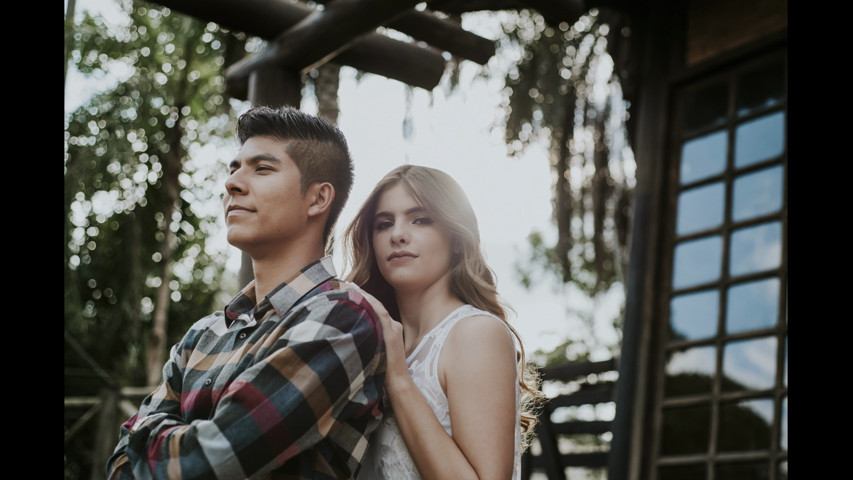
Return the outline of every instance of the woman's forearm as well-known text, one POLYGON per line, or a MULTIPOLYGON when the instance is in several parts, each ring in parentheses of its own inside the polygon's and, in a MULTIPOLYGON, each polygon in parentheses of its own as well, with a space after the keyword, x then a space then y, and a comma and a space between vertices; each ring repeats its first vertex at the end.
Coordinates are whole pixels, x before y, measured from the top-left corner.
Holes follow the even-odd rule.
POLYGON ((462 480, 479 478, 476 472, 452 437, 447 434, 423 395, 409 376, 400 375, 399 377, 386 379, 386 390, 391 401, 395 419, 414 462, 424 480, 452 478, 462 480))

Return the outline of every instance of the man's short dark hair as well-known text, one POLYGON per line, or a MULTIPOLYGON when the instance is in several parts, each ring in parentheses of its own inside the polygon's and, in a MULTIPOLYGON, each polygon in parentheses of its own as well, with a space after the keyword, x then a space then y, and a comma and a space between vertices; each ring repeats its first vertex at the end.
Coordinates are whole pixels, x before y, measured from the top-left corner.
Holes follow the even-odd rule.
POLYGON ((265 106, 256 106, 239 116, 237 127, 237 136, 242 146, 249 138, 257 136, 267 136, 288 142, 284 150, 295 163, 300 173, 302 193, 311 185, 318 182, 329 182, 335 188, 335 196, 323 233, 323 242, 330 247, 331 232, 350 194, 354 176, 352 159, 344 135, 336 126, 322 118, 301 111, 293 107, 287 106, 276 108, 265 106))

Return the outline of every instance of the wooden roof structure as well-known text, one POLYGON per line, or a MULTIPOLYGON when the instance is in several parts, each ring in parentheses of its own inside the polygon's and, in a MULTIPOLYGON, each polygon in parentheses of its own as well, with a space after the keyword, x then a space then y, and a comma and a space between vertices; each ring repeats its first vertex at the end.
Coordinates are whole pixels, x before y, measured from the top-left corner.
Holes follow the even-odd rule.
MULTIPOLYGON (((444 52, 483 65, 495 54, 495 42, 465 30, 461 26, 436 13, 457 14, 479 11, 511 10, 528 8, 538 10, 549 23, 574 22, 589 9, 584 0, 435 0, 426 2, 409 0, 319 0, 315 9, 291 0, 151 0, 155 3, 202 20, 214 22, 224 27, 266 40, 268 44, 265 49, 230 66, 225 73, 229 94, 238 99, 254 101, 269 95, 250 87, 252 74, 273 67, 292 74, 302 74, 329 62, 400 81, 408 85, 430 90, 437 86, 445 70, 447 59, 444 52), (412 38, 415 42, 401 41, 385 34, 379 27, 395 30, 412 38)), ((272 76, 276 82, 282 80, 281 74, 272 76)))

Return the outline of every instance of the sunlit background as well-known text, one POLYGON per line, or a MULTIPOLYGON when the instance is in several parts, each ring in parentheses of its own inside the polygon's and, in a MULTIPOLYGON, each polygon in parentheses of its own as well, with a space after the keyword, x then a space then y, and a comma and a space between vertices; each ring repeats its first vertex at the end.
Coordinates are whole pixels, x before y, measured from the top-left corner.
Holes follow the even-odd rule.
MULTIPOLYGON (((553 180, 546 145, 530 144, 521 155, 510 157, 503 135, 504 72, 516 61, 512 52, 499 51, 487 66, 490 76, 483 76, 484 67, 471 62, 462 62, 458 87, 451 91, 445 81, 430 92, 373 74, 359 75, 355 69, 342 66, 339 93, 340 116, 337 123, 348 139, 355 162, 355 182, 350 199, 338 222, 338 235, 375 184, 386 172, 403 163, 422 164, 441 169, 453 176, 466 191, 479 219, 483 248, 498 280, 498 289, 504 300, 516 311, 510 321, 520 333, 528 351, 549 351, 569 338, 586 342, 593 360, 612 356, 605 346, 596 351, 594 344, 613 345, 619 341, 611 323, 624 299, 621 286, 594 302, 570 285, 561 285, 547 278, 525 289, 514 268, 527 255, 529 234, 536 230, 551 244, 556 236, 552 215, 553 180)), ((94 93, 112 87, 125 70, 117 64, 108 77, 84 76, 69 68, 66 84, 65 111, 70 112, 94 93)), ((191 166, 200 173, 213 171, 223 179, 227 162, 239 150, 237 145, 208 145, 191 153, 191 166)), ((497 38, 500 31, 495 15, 471 13, 463 18, 463 28, 486 38, 497 38)), ((117 24, 127 21, 112 0, 76 0, 76 10, 102 14, 108 23, 117 24)), ((221 215, 214 233, 217 247, 228 254, 228 270, 234 274, 234 293, 241 253, 226 243, 221 215)), ((312 94, 304 92, 301 110, 317 113, 312 94)), ((220 208, 218 201, 207 204, 192 204, 194 210, 207 213, 220 208)), ((107 211, 114 207, 110 198, 103 198, 96 207, 107 211)), ((604 80, 611 76, 605 64, 601 75, 604 80)), ((336 247, 336 264, 340 270, 343 264, 336 247)), ((250 107, 245 101, 241 111, 250 107)))

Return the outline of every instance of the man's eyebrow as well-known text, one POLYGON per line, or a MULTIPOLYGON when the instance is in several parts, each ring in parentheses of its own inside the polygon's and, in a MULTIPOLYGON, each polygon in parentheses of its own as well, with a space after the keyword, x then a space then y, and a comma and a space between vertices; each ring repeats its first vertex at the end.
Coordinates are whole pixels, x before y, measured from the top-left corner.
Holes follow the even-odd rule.
MULTIPOLYGON (((268 161, 279 165, 282 163, 280 159, 270 154, 264 153, 260 153, 248 158, 242 161, 249 165, 256 164, 262 161, 268 161)), ((241 163, 241 160, 235 158, 229 162, 229 168, 232 169, 239 167, 241 163)))

